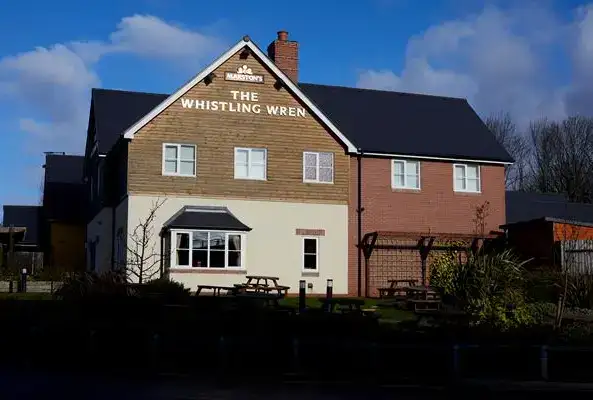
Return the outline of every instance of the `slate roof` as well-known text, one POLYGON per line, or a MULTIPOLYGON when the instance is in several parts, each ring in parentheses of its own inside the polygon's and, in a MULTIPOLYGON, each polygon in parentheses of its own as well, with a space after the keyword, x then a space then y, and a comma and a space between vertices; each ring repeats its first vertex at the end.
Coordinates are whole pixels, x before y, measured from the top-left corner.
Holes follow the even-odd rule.
POLYGON ((511 224, 539 219, 560 220, 587 223, 593 223, 593 204, 577 203, 568 202, 563 194, 544 194, 516 191, 506 191, 506 225, 511 224))
POLYGON ((219 230, 242 231, 249 231, 252 229, 238 219, 225 207, 185 206, 168 220, 162 227, 172 229, 208 229, 219 230))
POLYGON ((82 182, 83 178, 83 174, 84 156, 56 154, 47 154, 46 156, 45 171, 45 182, 58 183, 74 183, 78 184, 82 182))
POLYGON ((468 159, 513 162, 512 158, 498 142, 469 104, 465 99, 405 93, 312 84, 299 84, 299 86, 337 127, 347 137, 358 147, 367 152, 468 159))
MULTIPOLYGON (((365 152, 382 153, 491 161, 513 162, 511 157, 495 138, 465 99, 331 86, 301 83, 299 87, 349 140, 365 152)), ((99 152, 107 153, 125 130, 167 98, 166 94, 131 92, 101 89, 93 89, 93 97, 99 152)))
POLYGON ((153 108, 166 99, 170 95, 164 94, 159 94, 101 89, 96 88, 92 90, 92 99, 94 110, 97 133, 97 144, 99 153, 104 154, 108 153, 113 146, 124 131, 134 123, 145 115, 153 108))
POLYGON ((26 231, 24 239, 20 244, 40 246, 42 224, 42 206, 5 205, 3 205, 3 226, 25 227, 26 231))
POLYGON ((45 217, 49 220, 57 220, 65 222, 83 222, 85 219, 88 201, 87 196, 87 187, 83 180, 83 176, 84 156, 53 154, 46 155, 43 202, 45 217))

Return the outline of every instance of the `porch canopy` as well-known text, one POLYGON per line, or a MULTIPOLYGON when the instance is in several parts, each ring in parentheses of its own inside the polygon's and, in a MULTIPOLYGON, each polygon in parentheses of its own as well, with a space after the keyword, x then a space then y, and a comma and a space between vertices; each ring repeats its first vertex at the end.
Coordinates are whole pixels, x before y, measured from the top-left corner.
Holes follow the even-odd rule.
POLYGON ((12 239, 12 244, 16 245, 17 243, 21 242, 25 239, 25 235, 27 230, 26 227, 0 227, 0 244, 6 245, 10 245, 12 239))
POLYGON ((207 230, 230 231, 242 231, 247 232, 252 230, 246 225, 233 215, 227 207, 215 206, 185 206, 172 216, 163 226, 163 232, 172 229, 194 229, 207 230))

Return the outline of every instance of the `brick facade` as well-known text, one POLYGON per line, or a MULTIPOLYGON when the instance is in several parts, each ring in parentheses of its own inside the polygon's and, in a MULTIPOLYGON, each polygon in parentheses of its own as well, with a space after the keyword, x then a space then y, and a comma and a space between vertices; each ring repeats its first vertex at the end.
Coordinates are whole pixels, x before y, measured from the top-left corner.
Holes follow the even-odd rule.
MULTIPOLYGON (((489 215, 486 219, 486 232, 496 229, 505 222, 505 202, 504 167, 496 165, 481 165, 481 193, 457 193, 453 191, 453 167, 451 162, 429 161, 421 161, 421 191, 391 189, 391 159, 363 157, 362 162, 362 234, 375 231, 451 233, 462 234, 470 234, 475 232, 475 208, 486 201, 490 202, 489 215)), ((349 224, 349 294, 357 294, 358 278, 358 259, 357 238, 358 228, 357 213, 358 173, 357 158, 351 157, 349 224)))

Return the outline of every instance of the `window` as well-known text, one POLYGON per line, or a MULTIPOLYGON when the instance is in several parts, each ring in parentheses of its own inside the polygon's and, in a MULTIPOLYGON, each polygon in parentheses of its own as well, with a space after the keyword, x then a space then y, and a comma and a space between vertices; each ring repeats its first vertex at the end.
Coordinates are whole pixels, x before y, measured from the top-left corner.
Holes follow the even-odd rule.
POLYGON ((481 192, 480 177, 480 169, 478 165, 458 164, 454 164, 454 190, 460 192, 481 192))
POLYGON ((334 158, 333 153, 319 152, 303 152, 303 181, 313 183, 333 183, 334 165, 334 158))
POLYGON ((266 167, 267 161, 267 154, 266 149, 246 148, 235 148, 235 174, 234 172, 235 179, 244 179, 265 180, 267 175, 266 167))
POLYGON ((403 189, 420 189, 420 161, 398 160, 393 160, 392 165, 392 188, 403 189))
POLYGON ((314 237, 303 237, 303 272, 318 272, 319 249, 318 247, 319 239, 314 237))
POLYGON ((172 231, 172 238, 173 243, 172 250, 172 267, 185 268, 214 268, 218 269, 231 268, 244 268, 244 259, 243 240, 244 234, 238 233, 214 231, 172 231))
POLYGON ((163 175, 184 176, 196 176, 196 145, 169 144, 163 144, 163 175))

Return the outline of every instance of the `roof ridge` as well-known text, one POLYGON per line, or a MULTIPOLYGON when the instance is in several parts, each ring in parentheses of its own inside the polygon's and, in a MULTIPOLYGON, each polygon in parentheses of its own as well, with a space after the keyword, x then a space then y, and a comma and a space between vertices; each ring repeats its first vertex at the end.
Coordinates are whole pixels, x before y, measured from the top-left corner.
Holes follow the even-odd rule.
POLYGON ((299 82, 299 85, 303 84, 306 85, 319 86, 331 88, 347 89, 359 91, 400 94, 406 96, 432 97, 450 100, 459 100, 467 102, 467 98, 459 97, 448 96, 429 94, 420 93, 406 92, 391 90, 379 89, 361 88, 349 86, 337 85, 330 85, 313 83, 299 82))
POLYGON ((112 92, 127 93, 134 94, 151 95, 158 96, 170 96, 170 94, 164 93, 147 92, 141 91, 126 90, 120 89, 95 88, 91 88, 94 93, 95 91, 112 92))

